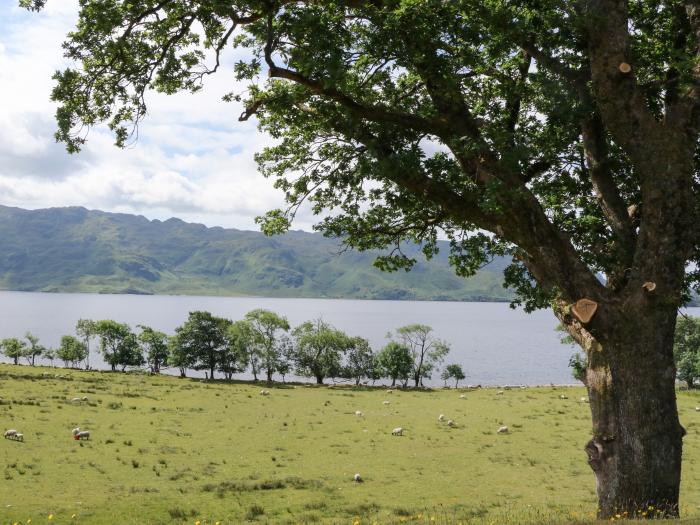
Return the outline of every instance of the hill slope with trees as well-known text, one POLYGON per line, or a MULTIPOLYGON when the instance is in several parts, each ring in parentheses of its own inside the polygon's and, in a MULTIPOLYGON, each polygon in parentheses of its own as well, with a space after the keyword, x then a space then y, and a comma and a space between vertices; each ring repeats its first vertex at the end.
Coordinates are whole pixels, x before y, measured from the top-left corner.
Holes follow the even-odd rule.
POLYGON ((318 234, 294 231, 281 236, 267 237, 260 233, 187 223, 177 219, 149 220, 141 216, 93 211, 78 207, 31 210, 0 206, 0 288, 11 290, 68 292, 229 295, 251 295, 285 297, 332 297, 339 298, 491 301, 508 300, 511 294, 501 286, 504 260, 496 260, 471 279, 456 277, 447 260, 447 247, 431 261, 426 261, 416 247, 407 247, 408 253, 420 261, 412 272, 385 273, 370 264, 379 252, 342 251, 338 241, 318 234))

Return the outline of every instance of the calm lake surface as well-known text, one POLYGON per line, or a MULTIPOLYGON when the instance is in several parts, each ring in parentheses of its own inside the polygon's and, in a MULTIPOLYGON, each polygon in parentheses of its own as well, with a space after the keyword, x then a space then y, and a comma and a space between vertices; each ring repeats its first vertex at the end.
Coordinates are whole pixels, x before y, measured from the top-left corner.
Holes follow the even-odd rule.
MULTIPOLYGON (((182 296, 155 296, 0 292, 0 337, 23 337, 28 330, 39 337, 43 345, 57 347, 62 335, 73 334, 77 319, 112 319, 130 324, 134 328, 141 323, 170 334, 184 321, 191 310, 205 310, 233 320, 241 319, 249 311, 256 308, 266 308, 286 316, 292 326, 319 317, 350 334, 367 338, 376 351, 387 342, 386 333, 406 324, 421 323, 432 326, 437 336, 448 341, 452 348, 445 363, 461 363, 467 375, 466 383, 487 385, 526 384, 574 384, 567 361, 575 350, 570 346, 561 344, 555 331, 556 320, 550 311, 541 311, 530 314, 511 309, 505 303, 488 303, 257 298, 182 296)), ((91 364, 93 368, 107 368, 94 350, 98 347, 95 341, 91 346, 91 364)), ((443 384, 435 374, 431 385, 443 384)), ((9 362, 3 355, 0 360, 9 362)))

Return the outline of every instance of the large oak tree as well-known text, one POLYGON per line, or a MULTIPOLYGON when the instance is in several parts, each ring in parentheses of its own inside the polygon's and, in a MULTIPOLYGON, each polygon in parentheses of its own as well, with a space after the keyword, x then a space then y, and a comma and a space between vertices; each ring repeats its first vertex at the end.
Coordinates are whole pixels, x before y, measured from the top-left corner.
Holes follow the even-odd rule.
MULTIPOLYGON (((497 253, 514 258, 505 276, 527 310, 550 306, 587 355, 587 380, 594 433, 585 448, 596 478, 601 518, 625 510, 634 515, 651 505, 666 515, 677 515, 683 430, 676 409, 672 347, 676 314, 700 276, 692 262, 697 260, 697 155, 700 97, 700 4, 695 0, 257 0, 123 0, 83 0, 77 29, 68 36, 64 51, 77 65, 57 74, 58 136, 74 152, 85 142, 81 131, 106 120, 122 145, 146 111, 146 92, 153 89, 168 93, 198 89, 205 77, 222 69, 224 52, 243 47, 248 58, 235 65, 237 79, 249 79, 242 120, 253 117, 280 142, 259 156, 263 172, 287 193, 290 209, 270 213, 262 223, 266 232, 285 230, 300 203, 309 199, 314 211, 324 215, 317 228, 360 249, 390 246, 393 250, 377 262, 385 269, 409 268, 413 261, 401 253, 402 241, 420 242, 429 257, 441 232, 451 240, 451 259, 458 273, 468 277, 497 253), (570 309, 583 297, 598 303, 594 318, 584 324, 570 309)), ((44 0, 20 0, 27 7, 39 9, 44 0)))

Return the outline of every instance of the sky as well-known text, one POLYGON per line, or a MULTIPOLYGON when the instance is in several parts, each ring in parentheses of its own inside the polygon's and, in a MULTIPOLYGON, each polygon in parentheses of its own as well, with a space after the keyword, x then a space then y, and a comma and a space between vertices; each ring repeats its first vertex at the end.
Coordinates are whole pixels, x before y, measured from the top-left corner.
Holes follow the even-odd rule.
MULTIPOLYGON (((225 93, 238 89, 231 70, 232 58, 225 62, 219 73, 208 78, 202 91, 196 94, 185 93, 169 96, 152 92, 147 99, 149 114, 140 125, 137 142, 123 150, 113 146, 114 140, 106 126, 93 128, 81 153, 71 156, 53 137, 55 104, 50 101, 53 72, 71 65, 62 55, 61 44, 77 20, 78 0, 50 0, 42 13, 29 13, 19 8, 16 0, 0 0, 0 204, 31 209, 64 206, 83 206, 90 209, 139 214, 151 219, 179 218, 208 225, 258 230, 253 219, 267 210, 284 206, 283 194, 258 172, 253 156, 273 141, 256 128, 256 121, 238 122, 241 105, 220 100, 225 93)), ((312 220, 307 213, 297 218, 293 228, 310 230, 312 220)))

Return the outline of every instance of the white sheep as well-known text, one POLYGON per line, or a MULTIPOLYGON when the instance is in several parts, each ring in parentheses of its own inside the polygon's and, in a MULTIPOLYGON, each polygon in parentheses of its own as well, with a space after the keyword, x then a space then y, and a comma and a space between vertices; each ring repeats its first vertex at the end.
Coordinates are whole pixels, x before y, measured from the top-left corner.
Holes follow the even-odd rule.
POLYGON ((386 400, 382 402, 384 403, 382 404, 386 405, 390 405, 390 401, 386 400))
POLYGON ((392 394, 393 392, 393 390, 389 389, 385 391, 387 392, 385 393, 392 394))
POLYGON ((72 435, 74 436, 78 435, 81 431, 79 427, 75 427, 72 431, 72 435))
POLYGON ((88 401, 88 397, 87 396, 83 396, 81 399, 81 401, 86 402, 88 401))
POLYGON ((504 391, 503 390, 499 390, 498 392, 497 390, 497 395, 503 395, 504 393, 504 391))
POLYGON ((402 436, 403 434, 403 428, 401 427, 397 427, 392 430, 392 435, 397 436, 402 436))
POLYGON ((270 394, 271 393, 267 390, 264 390, 264 389, 260 391, 260 395, 266 396, 270 394))
POLYGON ((696 406, 695 409, 696 411, 700 412, 700 406, 696 406))
POLYGON ((355 411, 355 415, 358 417, 363 417, 363 412, 358 410, 359 411, 355 411))
POLYGON ((75 402, 79 403, 83 400, 79 397, 73 397, 75 398, 71 398, 73 399, 70 401, 75 403, 75 402))
POLYGON ((90 432, 88 431, 81 431, 74 435, 74 439, 79 440, 88 439, 89 441, 90 436, 90 432))
POLYGON ((460 394, 459 398, 462 399, 466 399, 466 395, 464 394, 460 394))
POLYGON ((558 397, 563 400, 568 399, 568 397, 564 394, 562 394, 558 397))
POLYGON ((509 432, 509 430, 507 426, 501 426, 497 431, 497 433, 501 434, 505 434, 509 432))
POLYGON ((359 473, 356 473, 353 478, 355 482, 360 483, 364 482, 363 481, 363 480, 359 473))
POLYGON ((19 432, 15 429, 9 429, 4 432, 4 437, 7 438, 14 438, 14 436, 19 432))
POLYGON ((581 397, 580 400, 580 402, 584 403, 588 403, 589 401, 587 397, 581 397))
POLYGON ((450 428, 454 428, 458 425, 452 420, 448 420, 447 422, 447 426, 452 427, 450 428))
POLYGON ((443 420, 444 422, 445 418, 444 414, 440 414, 438 417, 438 421, 442 422, 443 420))
POLYGON ((23 434, 18 432, 18 433, 15 434, 14 437, 15 440, 23 442, 24 441, 24 437, 23 434))

